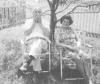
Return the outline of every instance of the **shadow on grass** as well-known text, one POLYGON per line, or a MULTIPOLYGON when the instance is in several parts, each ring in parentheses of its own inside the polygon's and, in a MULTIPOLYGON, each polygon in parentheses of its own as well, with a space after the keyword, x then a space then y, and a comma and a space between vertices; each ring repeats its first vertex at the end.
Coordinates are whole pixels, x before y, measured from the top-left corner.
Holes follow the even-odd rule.
POLYGON ((64 76, 62 80, 61 81, 60 71, 59 67, 57 67, 53 70, 50 71, 52 72, 41 73, 37 74, 39 73, 34 72, 27 74, 25 74, 21 72, 19 72, 19 75, 23 77, 25 84, 90 84, 88 82, 88 78, 86 77, 85 76, 83 80, 63 80, 66 78, 81 78, 84 76, 77 70, 79 69, 72 70, 67 68, 63 70, 63 76, 64 76))

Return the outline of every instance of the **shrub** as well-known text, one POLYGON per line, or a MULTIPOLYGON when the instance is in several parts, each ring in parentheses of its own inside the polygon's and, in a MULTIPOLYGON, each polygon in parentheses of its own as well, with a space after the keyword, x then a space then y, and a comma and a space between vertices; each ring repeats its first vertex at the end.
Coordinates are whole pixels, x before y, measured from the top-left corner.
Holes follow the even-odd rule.
POLYGON ((1 41, 0 44, 0 79, 1 77, 0 82, 1 80, 2 84, 10 84, 12 83, 10 82, 14 82, 14 83, 13 84, 21 84, 16 81, 18 81, 17 76, 16 78, 16 74, 17 68, 20 63, 19 61, 22 57, 22 50, 20 42, 16 40, 11 39, 7 40, 9 39, 5 39, 1 41), (16 83, 13 81, 15 81, 18 83, 16 83))

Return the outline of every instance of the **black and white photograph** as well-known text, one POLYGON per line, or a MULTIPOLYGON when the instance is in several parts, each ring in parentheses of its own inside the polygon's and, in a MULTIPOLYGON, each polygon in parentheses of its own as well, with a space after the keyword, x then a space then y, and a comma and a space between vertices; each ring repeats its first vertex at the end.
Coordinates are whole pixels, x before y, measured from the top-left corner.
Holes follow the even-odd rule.
POLYGON ((0 84, 100 84, 100 0, 0 0, 0 84))

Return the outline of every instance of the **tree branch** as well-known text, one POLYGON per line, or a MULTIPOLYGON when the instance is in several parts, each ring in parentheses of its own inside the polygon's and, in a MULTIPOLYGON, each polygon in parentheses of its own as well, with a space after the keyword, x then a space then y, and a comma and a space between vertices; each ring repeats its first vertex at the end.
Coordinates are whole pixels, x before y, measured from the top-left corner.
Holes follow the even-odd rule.
POLYGON ((52 10, 47 10, 43 12, 42 11, 42 15, 46 13, 47 12, 51 11, 52 10))
MULTIPOLYGON (((75 6, 71 11, 64 15, 63 16, 71 14, 77 7, 81 7, 79 5, 77 6, 75 6)), ((62 17, 61 18, 56 21, 59 22, 62 17)))
POLYGON ((74 7, 72 10, 67 13, 67 14, 71 14, 72 13, 79 7, 87 7, 85 6, 77 5, 79 6, 74 7))
POLYGON ((67 8, 68 10, 68 8, 72 3, 73 2, 70 3, 62 10, 56 13, 57 14, 58 14, 66 10, 67 8))
POLYGON ((56 11, 59 5, 59 0, 57 0, 55 8, 55 12, 56 11))
MULTIPOLYGON (((82 3, 82 4, 76 6, 70 11, 66 14, 64 15, 68 15, 74 13, 75 10, 79 7, 86 7, 96 5, 98 4, 94 4, 90 5, 82 3)), ((57 20, 57 22, 60 21, 61 18, 57 20)))
POLYGON ((76 13, 75 14, 79 13, 77 14, 82 13, 100 13, 99 11, 97 12, 74 12, 70 14, 76 13))
POLYGON ((52 5, 51 7, 51 2, 48 0, 47 1, 48 3, 51 10, 52 5))
POLYGON ((54 12, 56 11, 56 6, 58 2, 58 0, 53 0, 52 3, 51 7, 51 11, 55 11, 54 12))
POLYGON ((97 4, 93 3, 95 4, 90 4, 90 5, 82 3, 82 5, 78 5, 72 9, 72 10, 67 13, 67 14, 71 14, 79 7, 86 7, 90 6, 99 5, 97 4))

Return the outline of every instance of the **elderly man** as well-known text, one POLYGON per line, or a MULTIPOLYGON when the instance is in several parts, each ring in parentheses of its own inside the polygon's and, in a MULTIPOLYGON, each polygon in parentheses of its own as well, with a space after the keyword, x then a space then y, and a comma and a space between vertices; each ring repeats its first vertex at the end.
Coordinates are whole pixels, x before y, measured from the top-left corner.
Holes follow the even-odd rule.
POLYGON ((33 22, 32 26, 29 30, 25 31, 25 37, 26 35, 25 42, 28 44, 29 50, 28 52, 29 58, 27 61, 23 62, 23 64, 20 68, 20 70, 25 71, 27 71, 27 67, 31 64, 32 64, 33 68, 34 71, 39 72, 42 70, 41 67, 40 59, 39 59, 41 55, 42 49, 45 49, 46 50, 48 46, 47 43, 48 41, 50 44, 49 36, 49 32, 47 28, 46 28, 42 25, 41 16, 41 11, 39 10, 34 10, 33 17, 33 22), (28 42, 30 43, 27 43, 28 42))

